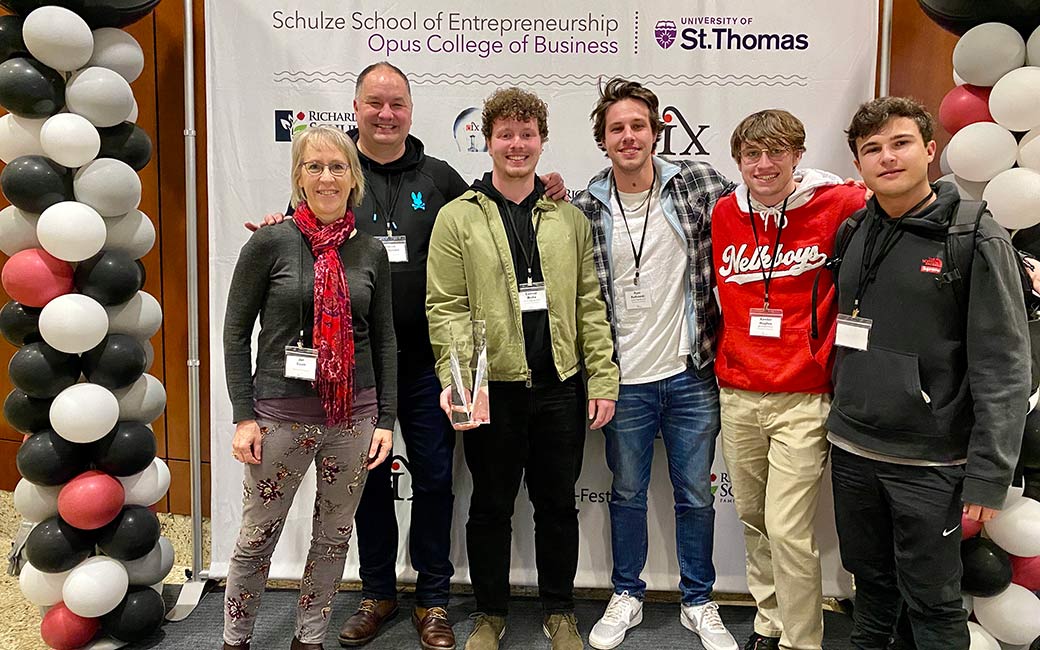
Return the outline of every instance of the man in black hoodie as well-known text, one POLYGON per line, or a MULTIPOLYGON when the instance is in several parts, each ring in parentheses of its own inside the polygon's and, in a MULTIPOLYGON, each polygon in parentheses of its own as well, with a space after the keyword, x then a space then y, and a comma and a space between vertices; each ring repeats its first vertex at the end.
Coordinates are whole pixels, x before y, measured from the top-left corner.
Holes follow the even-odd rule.
POLYGON ((972 265, 959 281, 950 275, 954 261, 946 233, 961 201, 953 185, 927 182, 928 165, 935 153, 932 118, 920 104, 906 98, 883 98, 863 104, 853 118, 847 134, 857 167, 873 195, 856 227, 839 235, 838 250, 845 249, 838 276, 840 314, 835 348, 834 395, 829 421, 836 520, 843 566, 855 575, 856 597, 852 646, 862 650, 886 649, 901 599, 905 601, 919 650, 968 650, 969 637, 960 596, 960 518, 988 521, 1002 508, 1019 451, 1030 389, 1028 342, 1018 258, 1005 231, 985 212, 975 234, 972 265))

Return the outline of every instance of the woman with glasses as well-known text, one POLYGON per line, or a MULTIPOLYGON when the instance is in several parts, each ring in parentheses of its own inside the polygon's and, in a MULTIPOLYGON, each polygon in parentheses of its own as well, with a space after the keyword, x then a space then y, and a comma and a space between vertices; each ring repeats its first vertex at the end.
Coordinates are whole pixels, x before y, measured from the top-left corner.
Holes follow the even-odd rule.
POLYGON ((242 524, 229 569, 225 599, 224 649, 248 650, 270 566, 270 560, 295 493, 313 461, 318 476, 310 549, 302 578, 292 650, 320 650, 336 589, 342 573, 354 517, 368 471, 383 462, 390 452, 396 409, 396 344, 392 319, 389 262, 383 245, 355 228, 353 208, 360 204, 365 188, 354 143, 340 129, 314 126, 296 136, 292 148, 292 220, 255 231, 241 251, 231 283, 224 326, 225 370, 236 428, 232 444, 232 457, 245 464, 242 524), (260 320, 255 372, 251 368, 251 335, 258 316, 260 320))

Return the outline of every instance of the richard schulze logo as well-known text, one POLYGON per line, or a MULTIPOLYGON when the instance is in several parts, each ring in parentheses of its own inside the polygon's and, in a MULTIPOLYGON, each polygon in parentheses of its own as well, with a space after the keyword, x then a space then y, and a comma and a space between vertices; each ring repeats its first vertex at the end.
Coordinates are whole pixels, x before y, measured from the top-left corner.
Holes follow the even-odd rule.
POLYGON ((347 132, 356 127, 356 117, 353 111, 301 110, 274 110, 275 142, 291 142, 296 135, 309 127, 321 125, 331 126, 347 132))
POLYGON ((392 488, 395 501, 412 501, 412 490, 410 469, 408 460, 403 456, 399 455, 395 455, 390 458, 392 488))
POLYGON ((728 473, 722 472, 717 474, 712 472, 710 476, 711 484, 711 493, 715 496, 717 501, 724 503, 732 503, 734 499, 733 494, 731 481, 728 473))
POLYGON ((487 152, 487 145, 482 132, 481 110, 475 107, 468 107, 459 113, 453 124, 453 135, 459 151, 472 153, 487 152))
POLYGON ((275 142, 291 142, 296 133, 306 129, 308 125, 304 121, 306 117, 305 113, 301 111, 283 110, 275 110, 274 114, 275 142))

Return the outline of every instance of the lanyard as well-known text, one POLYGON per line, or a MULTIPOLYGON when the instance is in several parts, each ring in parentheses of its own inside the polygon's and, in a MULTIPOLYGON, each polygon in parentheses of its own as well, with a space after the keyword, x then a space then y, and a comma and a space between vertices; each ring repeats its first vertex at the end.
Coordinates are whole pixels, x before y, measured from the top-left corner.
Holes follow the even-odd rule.
POLYGON ((652 199, 657 177, 656 166, 653 166, 653 174, 652 183, 646 201, 646 207, 641 237, 638 251, 637 252, 627 219, 624 207, 622 203, 616 180, 613 184, 615 198, 626 229, 633 255, 635 264, 635 272, 634 285, 639 285, 641 259, 643 252, 652 199))
POLYGON ((882 218, 876 218, 871 221, 864 246, 864 254, 860 265, 856 290, 853 305, 852 316, 857 317, 859 313, 861 302, 869 286, 875 281, 882 263, 901 238, 905 231, 901 227, 902 220, 918 211, 934 196, 934 192, 930 192, 927 196, 902 215, 894 219, 892 227, 883 235, 879 247, 877 242, 882 226, 882 218))
POLYGON ((397 224, 392 220, 400 194, 400 190, 403 183, 403 174, 398 175, 396 190, 391 191, 389 179, 387 180, 386 189, 386 204, 380 201, 376 192, 372 192, 373 203, 376 209, 373 213, 372 218, 373 222, 377 221, 381 212, 386 225, 386 233, 388 237, 393 236, 398 228, 397 224))
POLYGON ((299 258, 298 292, 299 296, 299 321, 300 327, 299 336, 296 347, 303 348, 305 331, 304 312, 304 288, 303 279, 304 257, 304 247, 306 243, 306 238, 302 231, 298 229, 300 235, 299 258))
MULTIPOLYGON (((777 228, 777 232, 769 267, 768 273, 763 262, 762 267, 762 271, 764 286, 764 308, 769 309, 769 288, 775 269, 779 255, 779 249, 782 231, 786 221, 786 209, 791 193, 784 200, 781 208, 780 219, 777 228)), ((754 245, 758 248, 758 237, 757 230, 754 219, 754 211, 752 207, 750 191, 748 189, 747 199, 749 210, 749 218, 754 238, 754 245)))
POLYGON ((527 284, 533 284, 533 274, 534 258, 537 251, 537 242, 536 240, 542 216, 540 211, 535 218, 535 227, 529 231, 528 244, 526 247, 517 229, 515 221, 515 214, 508 200, 502 203, 507 212, 506 221, 514 237, 523 257, 527 267, 527 284))

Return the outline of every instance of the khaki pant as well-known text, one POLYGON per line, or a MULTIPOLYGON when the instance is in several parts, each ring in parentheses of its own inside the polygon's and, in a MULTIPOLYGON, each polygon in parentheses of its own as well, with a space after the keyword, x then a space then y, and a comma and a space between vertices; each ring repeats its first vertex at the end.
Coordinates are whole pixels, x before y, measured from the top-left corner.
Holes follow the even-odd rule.
POLYGON ((762 393, 722 388, 720 395, 723 454, 732 482, 736 512, 744 525, 747 556, 747 582, 759 609, 753 626, 758 634, 781 638, 780 647, 785 650, 820 650, 823 634, 821 569, 814 530, 820 482, 828 456, 825 423, 830 408, 830 396, 825 394, 785 393, 762 393))

